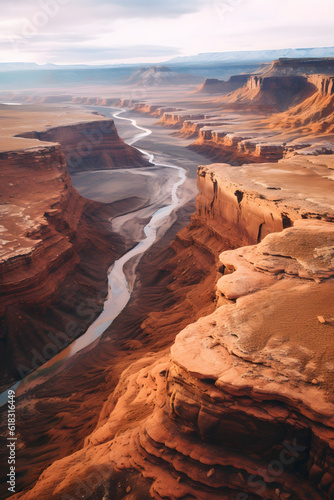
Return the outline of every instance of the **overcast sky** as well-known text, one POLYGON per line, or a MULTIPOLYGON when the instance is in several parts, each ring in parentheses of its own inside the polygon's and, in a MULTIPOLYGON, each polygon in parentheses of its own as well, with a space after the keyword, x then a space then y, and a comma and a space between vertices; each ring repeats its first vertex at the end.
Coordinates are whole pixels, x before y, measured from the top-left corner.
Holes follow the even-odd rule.
POLYGON ((334 46, 333 32, 334 0, 226 0, 16 0, 8 1, 0 0, 0 58, 2 62, 19 61, 43 63, 51 62, 59 64, 78 63, 99 64, 103 63, 161 62, 178 55, 191 55, 202 52, 334 46))

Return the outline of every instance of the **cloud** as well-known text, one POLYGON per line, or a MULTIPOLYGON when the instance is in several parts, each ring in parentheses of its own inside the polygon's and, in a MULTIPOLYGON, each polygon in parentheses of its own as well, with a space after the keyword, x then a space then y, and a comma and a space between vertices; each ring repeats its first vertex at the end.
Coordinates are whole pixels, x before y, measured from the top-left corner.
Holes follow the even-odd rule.
POLYGON ((7 52, 4 60, 20 60, 24 54, 31 60, 39 62, 56 62, 73 61, 73 57, 77 55, 83 58, 82 54, 86 50, 87 62, 94 60, 95 54, 99 54, 99 60, 105 61, 108 56, 110 60, 142 57, 168 57, 179 54, 179 49, 173 46, 172 40, 161 43, 152 37, 150 41, 140 39, 140 32, 136 31, 136 24, 144 20, 161 25, 164 21, 176 19, 187 13, 194 12, 199 8, 200 0, 91 0, 17 0, 13 2, 6 2, 0 11, 0 43, 7 52), (117 28, 118 22, 126 22, 126 27, 121 34, 117 28), (128 38, 124 42, 124 35, 128 38), (119 43, 119 36, 123 40, 119 43))
POLYGON ((199 0, 145 0, 147 1, 139 0, 113 0, 111 5, 121 7, 120 12, 126 17, 138 17, 155 16, 172 17, 184 14, 198 11, 202 4, 204 3, 199 0))
POLYGON ((188 55, 200 52, 216 52, 229 50, 258 49, 328 45, 333 45, 330 22, 334 14, 334 0, 317 0, 317 10, 311 0, 296 0, 289 2, 278 0, 52 0, 16 0, 11 2, 2 2, 0 13, 0 56, 3 61, 32 61, 40 63, 52 62, 61 64, 67 62, 92 62, 121 60, 125 62, 141 58, 148 58, 164 60, 179 54, 188 55))
MULTIPOLYGON (((72 12, 73 16, 68 20, 73 24, 79 20, 89 21, 100 18, 102 21, 104 16, 108 16, 115 19, 123 18, 150 17, 177 17, 184 14, 198 11, 203 5, 203 0, 95 0, 15 0, 15 2, 2 2, 0 14, 0 19, 7 20, 10 18, 23 19, 27 17, 30 19, 35 16, 38 12, 43 11, 58 15, 61 12, 66 13, 72 12)), ((208 4, 212 0, 206 0, 208 4)))
MULTIPOLYGON (((80 38, 74 35, 69 34, 56 44, 54 41, 57 35, 51 34, 37 34, 33 40, 14 40, 11 47, 14 50, 18 50, 22 56, 25 53, 34 53, 37 57, 37 59, 49 62, 76 63, 105 63, 120 60, 127 60, 137 58, 159 58, 163 59, 180 54, 180 50, 172 46, 146 45, 111 46, 93 46, 85 40, 85 44, 77 43, 80 38)), ((0 52, 9 48, 8 41, 1 40, 0 43, 0 52)), ((97 37, 92 37, 89 41, 94 42, 97 37)))

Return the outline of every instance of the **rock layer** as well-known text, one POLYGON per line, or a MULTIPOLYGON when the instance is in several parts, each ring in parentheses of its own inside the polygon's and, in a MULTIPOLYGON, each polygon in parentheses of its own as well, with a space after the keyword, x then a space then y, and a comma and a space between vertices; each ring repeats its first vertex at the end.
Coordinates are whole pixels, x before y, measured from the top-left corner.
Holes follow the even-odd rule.
POLYGON ((42 132, 32 132, 21 135, 21 137, 37 139, 43 141, 60 143, 65 156, 69 171, 71 173, 88 170, 97 170, 101 169, 105 170, 122 167, 127 167, 146 166, 150 164, 138 150, 128 145, 119 137, 113 120, 99 120, 94 122, 84 123, 52 128, 42 132))

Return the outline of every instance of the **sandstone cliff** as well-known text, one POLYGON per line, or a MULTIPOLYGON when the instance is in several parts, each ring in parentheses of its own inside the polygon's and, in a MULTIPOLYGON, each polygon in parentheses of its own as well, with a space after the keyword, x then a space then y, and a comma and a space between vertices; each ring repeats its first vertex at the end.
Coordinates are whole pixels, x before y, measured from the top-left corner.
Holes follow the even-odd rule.
POLYGON ((334 100, 333 77, 325 77, 320 75, 309 79, 317 89, 317 92, 312 95, 300 104, 292 107, 286 111, 273 117, 270 121, 270 126, 283 129, 292 129, 296 134, 296 131, 303 131, 304 136, 319 136, 320 141, 330 143, 330 134, 334 134, 334 100), (322 134, 326 134, 326 137, 321 137, 322 134))
POLYGON ((250 75, 246 74, 244 75, 234 75, 230 77, 227 81, 223 81, 218 79, 206 79, 202 84, 196 91, 197 93, 210 94, 215 94, 224 95, 237 89, 243 86, 247 81, 250 75))
POLYGON ((255 106, 259 109, 271 111, 287 109, 290 106, 299 102, 303 101, 306 97, 314 92, 313 86, 306 77, 300 76, 258 76, 254 75, 249 77, 244 87, 231 93, 222 100, 227 103, 240 104, 244 105, 247 104, 255 106))
POLYGON ((284 76, 299 75, 303 76, 317 74, 334 74, 334 57, 323 58, 281 58, 272 62, 269 68, 264 67, 263 76, 284 76))
POLYGON ((70 173, 87 170, 103 170, 117 168, 126 166, 131 167, 149 165, 149 163, 138 150, 129 146, 119 137, 113 120, 100 120, 94 122, 74 124, 73 125, 51 128, 41 132, 34 132, 21 134, 20 137, 37 139, 43 141, 60 143, 67 162, 68 168, 70 173))

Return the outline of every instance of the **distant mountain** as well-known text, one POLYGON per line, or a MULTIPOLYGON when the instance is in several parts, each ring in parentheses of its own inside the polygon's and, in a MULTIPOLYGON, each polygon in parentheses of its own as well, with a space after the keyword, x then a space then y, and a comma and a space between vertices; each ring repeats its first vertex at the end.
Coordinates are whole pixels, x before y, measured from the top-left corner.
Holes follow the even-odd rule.
POLYGON ((218 79, 206 79, 202 84, 196 91, 196 93, 215 94, 224 95, 237 89, 243 86, 251 75, 249 74, 244 74, 240 75, 234 75, 230 77, 227 81, 223 81, 218 79))
POLYGON ((27 63, 17 62, 15 63, 0 63, 0 72, 7 71, 13 71, 32 70, 37 70, 43 67, 35 63, 27 63))
POLYGON ((262 77, 279 76, 304 75, 321 74, 327 74, 334 75, 334 57, 331 58, 304 58, 300 59, 284 58, 275 61, 263 68, 261 75, 262 77))
POLYGON ((190 84, 192 83, 197 84, 200 80, 197 76, 182 73, 178 73, 173 71, 167 66, 162 66, 158 65, 158 66, 147 67, 143 67, 139 69, 127 78, 124 82, 130 85, 147 86, 161 86, 190 84))
POLYGON ((111 65, 105 66, 84 65, 80 64, 76 65, 57 65, 52 63, 42 64, 33 63, 17 62, 11 63, 0 63, 0 72, 21 71, 31 71, 54 70, 67 70, 88 69, 92 69, 92 70, 96 69, 113 68, 111 65))
POLYGON ((168 64, 184 64, 205 63, 210 64, 221 63, 244 62, 269 62, 281 58, 311 58, 334 57, 334 47, 324 47, 322 48, 283 49, 272 50, 223 52, 209 53, 201 53, 197 55, 185 57, 178 56, 167 61, 168 64))

